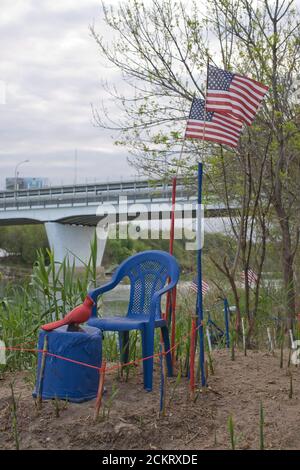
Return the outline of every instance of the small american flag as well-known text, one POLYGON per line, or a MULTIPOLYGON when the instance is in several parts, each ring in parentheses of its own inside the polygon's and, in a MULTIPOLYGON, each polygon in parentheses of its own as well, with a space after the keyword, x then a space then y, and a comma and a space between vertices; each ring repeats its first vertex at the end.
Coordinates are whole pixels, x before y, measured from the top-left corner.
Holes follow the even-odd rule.
MULTIPOLYGON (((190 289, 197 293, 198 293, 198 280, 196 276, 192 281, 190 287, 190 289)), ((203 296, 208 292, 210 288, 208 283, 203 280, 202 281, 202 294, 203 296)))
POLYGON ((254 80, 236 73, 228 72, 213 66, 209 65, 208 70, 208 82, 206 104, 206 110, 222 113, 246 123, 247 125, 251 124, 257 113, 261 102, 267 92, 268 87, 254 80))
MULTIPOLYGON (((256 286, 255 285, 256 283, 258 278, 257 274, 251 269, 250 268, 246 271, 247 275, 247 282, 250 287, 256 286)), ((242 271, 241 275, 241 279, 244 284, 246 281, 246 276, 245 271, 242 271)))
POLYGON ((185 137, 211 141, 222 144, 226 144, 233 147, 237 146, 243 124, 235 119, 216 112, 208 112, 205 108, 205 101, 198 98, 194 98, 191 108, 190 114, 187 123, 185 137))

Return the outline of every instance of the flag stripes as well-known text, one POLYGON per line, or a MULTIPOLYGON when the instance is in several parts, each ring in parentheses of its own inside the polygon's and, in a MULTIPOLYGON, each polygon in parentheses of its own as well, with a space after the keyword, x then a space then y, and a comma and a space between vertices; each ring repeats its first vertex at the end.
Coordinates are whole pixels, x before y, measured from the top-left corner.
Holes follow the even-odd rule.
POLYGON ((268 89, 268 87, 250 78, 226 71, 213 66, 209 65, 208 70, 208 85, 206 101, 206 108, 208 111, 222 113, 233 118, 246 123, 247 125, 251 125, 257 113, 261 103, 268 89))
MULTIPOLYGON (((192 281, 190 285, 190 289, 197 293, 198 293, 198 281, 196 276, 192 281)), ((203 280, 202 281, 202 294, 203 296, 209 291, 210 287, 208 283, 203 280)))
POLYGON ((244 284, 247 282, 247 284, 251 287, 255 286, 257 282, 258 278, 257 274, 253 270, 249 268, 246 272, 245 274, 245 271, 242 271, 241 275, 241 279, 244 284), (247 280, 246 282, 246 278, 247 276, 247 280))
POLYGON ((243 124, 235 119, 215 112, 207 112, 205 108, 205 100, 194 98, 191 108, 190 115, 187 124, 185 137, 190 138, 196 138, 202 140, 206 140, 235 147, 237 146, 243 124))

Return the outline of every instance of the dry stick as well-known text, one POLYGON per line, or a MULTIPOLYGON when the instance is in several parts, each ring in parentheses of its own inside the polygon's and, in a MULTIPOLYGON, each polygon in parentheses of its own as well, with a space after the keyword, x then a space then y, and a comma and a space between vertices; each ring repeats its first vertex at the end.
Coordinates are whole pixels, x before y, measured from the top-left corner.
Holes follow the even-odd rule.
POLYGON ((259 422, 259 436, 260 446, 260 450, 264 450, 264 411, 262 402, 260 402, 259 422))
POLYGON ((273 343, 270 331, 270 329, 271 328, 267 327, 267 334, 270 348, 270 352, 272 352, 273 354, 274 350, 273 343))
POLYGON ((294 349, 294 344, 293 333, 291 329, 289 329, 289 333, 291 346, 291 349, 294 349))
POLYGON ((195 383, 195 349, 196 329, 196 322, 194 318, 192 319, 191 330, 190 351, 190 388, 191 398, 194 399, 195 383))
POLYGON ((280 349, 280 368, 283 368, 283 356, 284 340, 284 335, 282 335, 280 349))
POLYGON ((241 319, 242 323, 242 328, 243 344, 243 349, 245 357, 247 355, 246 344, 246 336, 245 331, 244 318, 241 319))
POLYGON ((101 369, 99 371, 99 384, 97 394, 95 409, 94 418, 95 422, 98 419, 101 405, 103 393, 105 376, 106 365, 106 361, 103 361, 101 369))
POLYGON ((46 357, 48 349, 48 336, 46 335, 44 336, 43 351, 42 355, 41 364, 39 378, 38 384, 37 399, 37 408, 40 409, 42 405, 42 389, 44 376, 44 372, 46 360, 46 357))
POLYGON ((295 346, 294 342, 292 329, 289 329, 290 343, 289 353, 288 358, 288 362, 287 366, 288 368, 290 367, 291 359, 292 350, 295 349, 296 349, 295 346))
POLYGON ((11 408, 12 414, 12 424, 16 450, 19 450, 20 446, 19 445, 19 435, 18 430, 17 411, 17 405, 14 393, 13 383, 10 383, 11 392, 12 402, 11 408))
POLYGON ((164 402, 163 413, 165 417, 166 411, 167 393, 167 371, 166 354, 164 344, 162 349, 163 353, 163 365, 164 383, 164 402))
POLYGON ((0 340, 0 365, 6 365, 6 346, 4 341, 0 340))
POLYGON ((291 348, 289 349, 288 362, 287 367, 290 368, 291 360, 291 350, 292 352, 291 348))
POLYGON ((199 431, 190 438, 189 440, 185 442, 185 445, 187 445, 192 442, 195 438, 197 438, 201 431, 201 430, 199 431))
POLYGON ((214 375, 214 369, 212 357, 212 355, 208 350, 208 355, 207 353, 208 358, 208 362, 209 368, 211 375, 214 375))
POLYGON ((206 327, 206 333, 208 345, 209 350, 210 354, 212 351, 212 347, 211 343, 210 332, 208 327, 206 327))
POLYGON ((208 345, 208 349, 209 348, 207 356, 208 356, 208 364, 210 371, 211 374, 214 375, 214 371, 212 357, 212 348, 211 341, 210 332, 208 327, 206 327, 206 333, 208 345))
POLYGON ((292 399, 293 397, 293 376, 291 372, 290 373, 290 382, 289 395, 289 399, 292 399))
POLYGON ((276 330, 274 326, 273 328, 273 334, 274 346, 275 350, 277 347, 276 332, 276 330))
POLYGON ((161 378, 162 382, 161 387, 161 403, 160 408, 161 416, 165 416, 166 414, 166 396, 167 378, 167 374, 166 357, 164 345, 162 342, 160 346, 161 358, 162 375, 161 378))
POLYGON ((230 340, 231 346, 231 360, 234 361, 235 359, 235 336, 234 332, 232 332, 231 337, 231 342, 230 340))
POLYGON ((207 384, 208 378, 208 374, 209 376, 208 371, 208 362, 209 361, 205 360, 205 379, 207 384))

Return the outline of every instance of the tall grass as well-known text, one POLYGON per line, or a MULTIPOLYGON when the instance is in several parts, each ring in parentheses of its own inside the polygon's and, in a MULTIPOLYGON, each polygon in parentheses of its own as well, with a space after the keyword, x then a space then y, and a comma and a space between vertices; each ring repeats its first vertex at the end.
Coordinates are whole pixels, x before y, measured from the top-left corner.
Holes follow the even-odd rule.
MULTIPOLYGON (((89 260, 79 272, 75 269, 75 263, 71 264, 67 258, 60 263, 55 262, 54 252, 38 250, 37 259, 33 267, 32 275, 22 286, 11 283, 6 285, 4 294, 0 302, 0 337, 5 343, 7 347, 19 349, 23 345, 27 348, 34 348, 37 338, 37 334, 41 324, 61 318, 70 310, 83 301, 89 289, 97 284, 97 272, 96 268, 97 250, 97 245, 95 241, 91 244, 91 254, 89 260)), ((15 350, 7 352, 7 368, 12 369, 27 369, 36 366, 36 354, 15 350)))

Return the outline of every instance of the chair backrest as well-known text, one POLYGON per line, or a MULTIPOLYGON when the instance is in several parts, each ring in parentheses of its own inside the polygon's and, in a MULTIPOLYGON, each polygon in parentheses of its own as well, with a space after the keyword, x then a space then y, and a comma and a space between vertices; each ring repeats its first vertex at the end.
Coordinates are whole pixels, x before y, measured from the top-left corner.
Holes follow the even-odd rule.
POLYGON ((117 275, 119 279, 128 277, 131 285, 128 311, 127 315, 132 316, 137 314, 146 315, 150 314, 151 301, 154 293, 166 286, 168 279, 176 283, 179 278, 179 267, 175 258, 167 252, 154 250, 149 250, 134 255, 127 259, 119 266, 117 275))

